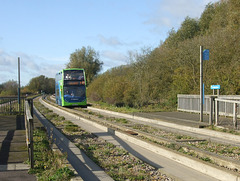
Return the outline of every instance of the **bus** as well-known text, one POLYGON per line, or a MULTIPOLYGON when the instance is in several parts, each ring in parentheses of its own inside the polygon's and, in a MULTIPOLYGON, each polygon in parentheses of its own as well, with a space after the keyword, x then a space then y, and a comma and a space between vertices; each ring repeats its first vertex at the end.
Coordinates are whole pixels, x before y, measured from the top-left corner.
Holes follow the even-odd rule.
POLYGON ((85 73, 84 69, 76 68, 71 68, 69 69, 64 69, 60 71, 56 74, 55 83, 55 91, 56 103, 61 106, 78 106, 87 107, 86 88, 86 82, 85 73))

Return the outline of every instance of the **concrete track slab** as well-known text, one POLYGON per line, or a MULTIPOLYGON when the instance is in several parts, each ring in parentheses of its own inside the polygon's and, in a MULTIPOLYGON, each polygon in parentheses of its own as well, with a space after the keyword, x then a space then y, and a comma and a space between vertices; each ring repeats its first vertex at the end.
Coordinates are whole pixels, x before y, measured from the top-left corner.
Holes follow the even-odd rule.
POLYGON ((34 112, 35 114, 45 127, 47 130, 48 134, 54 142, 63 153, 67 153, 67 158, 69 162, 78 173, 84 180, 99 181, 97 180, 106 181, 113 181, 104 171, 104 170, 97 165, 90 159, 88 157, 85 153, 78 148, 71 142, 59 131, 35 109, 34 112))

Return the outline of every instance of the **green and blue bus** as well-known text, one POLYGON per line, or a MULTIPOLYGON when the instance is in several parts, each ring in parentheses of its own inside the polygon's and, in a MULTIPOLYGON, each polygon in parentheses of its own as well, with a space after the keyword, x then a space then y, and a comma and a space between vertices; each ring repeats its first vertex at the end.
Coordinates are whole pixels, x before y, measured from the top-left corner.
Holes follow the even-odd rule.
POLYGON ((78 106, 87 107, 86 88, 86 82, 85 73, 84 69, 76 68, 72 68, 70 69, 64 69, 60 71, 56 74, 55 83, 55 91, 56 103, 61 106, 78 106))

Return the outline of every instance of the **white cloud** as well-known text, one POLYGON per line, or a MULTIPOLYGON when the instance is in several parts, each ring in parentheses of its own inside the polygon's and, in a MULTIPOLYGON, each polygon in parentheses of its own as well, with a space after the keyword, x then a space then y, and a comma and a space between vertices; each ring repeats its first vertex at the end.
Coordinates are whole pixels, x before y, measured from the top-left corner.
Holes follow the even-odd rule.
POLYGON ((119 41, 117 37, 113 37, 107 38, 102 35, 98 35, 98 38, 101 44, 104 44, 110 46, 119 46, 123 45, 123 43, 119 41))
POLYGON ((123 46, 134 46, 139 45, 142 43, 138 41, 129 42, 125 42, 118 39, 118 37, 110 37, 108 38, 102 35, 98 35, 97 38, 100 43, 108 46, 116 48, 116 47, 123 46))
POLYGON ((104 62, 103 68, 104 70, 102 71, 106 71, 107 69, 115 67, 126 64, 127 62, 127 57, 122 53, 114 51, 103 51, 101 54, 102 58, 103 56, 104 62))
POLYGON ((115 61, 125 62, 126 58, 126 56, 122 53, 114 51, 104 51, 100 54, 105 58, 110 59, 110 60, 115 61))
POLYGON ((190 0, 192 1, 186 0, 162 0, 164 1, 160 1, 160 3, 154 5, 152 13, 147 15, 147 19, 142 23, 149 25, 151 25, 154 27, 149 31, 155 31, 156 33, 156 29, 160 30, 158 32, 162 29, 166 29, 170 30, 172 28, 178 29, 181 24, 186 17, 188 16, 192 18, 200 18, 201 14, 204 10, 206 5, 211 2, 215 2, 218 0, 190 0))
POLYGON ((2 73, 2 71, 9 72, 13 72, 13 71, 17 66, 17 58, 15 58, 9 54, 2 50, 0 50, 0 69, 2 73))

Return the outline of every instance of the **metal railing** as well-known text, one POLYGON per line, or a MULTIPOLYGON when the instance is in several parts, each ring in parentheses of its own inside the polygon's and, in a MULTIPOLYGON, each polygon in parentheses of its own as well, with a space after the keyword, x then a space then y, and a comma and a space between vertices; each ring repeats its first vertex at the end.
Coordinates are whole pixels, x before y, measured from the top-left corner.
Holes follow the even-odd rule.
POLYGON ((26 139, 28 150, 29 159, 31 167, 32 168, 34 168, 34 164, 33 147, 33 128, 34 130, 33 121, 33 100, 31 99, 27 99, 25 102, 25 119, 26 135, 26 139))
POLYGON ((216 98, 215 101, 215 125, 218 125, 220 112, 224 110, 225 111, 225 115, 233 117, 233 125, 236 130, 237 128, 237 117, 240 117, 240 101, 216 98), (229 104, 228 105, 228 106, 225 105, 229 104))
POLYGON ((21 97, 20 100, 20 105, 18 102, 18 97, 0 97, 0 114, 8 115, 23 114, 24 114, 24 102, 25 98, 21 97))
MULTIPOLYGON (((240 118, 240 105, 239 107, 240 101, 240 96, 238 95, 233 96, 221 95, 220 96, 206 95, 204 98, 203 113, 209 115, 209 124, 212 125, 215 121, 215 125, 218 125, 219 121, 219 116, 232 117, 233 117, 233 120, 234 128, 237 128, 237 118, 240 118)), ((178 97, 178 106, 177 110, 180 111, 196 113, 200 113, 200 95, 187 95, 179 94, 178 97)))
MULTIPOLYGON (((222 100, 226 100, 228 101, 221 101, 221 103, 219 105, 219 115, 227 116, 231 116, 231 118, 234 114, 233 109, 233 102, 229 101, 229 100, 236 101, 240 101, 240 96, 217 96, 207 95, 204 97, 204 101, 203 110, 205 114, 210 114, 211 108, 211 99, 213 99, 217 98, 222 100)), ((177 110, 180 111, 196 113, 200 113, 200 96, 198 95, 188 95, 178 94, 178 106, 177 110)), ((237 113, 238 111, 237 117, 240 117, 240 109, 238 106, 237 113)))

